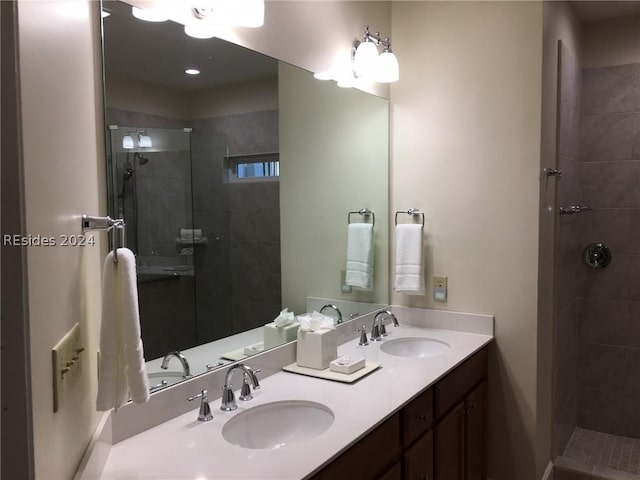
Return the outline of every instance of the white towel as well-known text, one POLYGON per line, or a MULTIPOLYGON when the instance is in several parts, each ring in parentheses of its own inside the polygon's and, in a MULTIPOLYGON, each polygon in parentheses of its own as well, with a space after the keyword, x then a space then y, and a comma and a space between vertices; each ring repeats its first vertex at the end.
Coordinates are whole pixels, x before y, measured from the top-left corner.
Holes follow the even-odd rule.
POLYGON ((423 230, 422 225, 414 224, 398 224, 396 228, 395 240, 396 244, 395 267, 395 281, 394 288, 396 292, 412 295, 424 295, 425 291, 423 254, 423 230))
POLYGON ((135 257, 131 251, 121 247, 118 251, 118 264, 113 262, 113 251, 106 255, 103 272, 102 317, 100 339, 100 361, 98 391, 96 405, 99 412, 121 407, 130 398, 136 403, 143 403, 149 400, 149 385, 144 358, 143 345, 141 340, 136 279, 135 257))
POLYGON ((352 223, 348 225, 347 256, 345 282, 348 285, 366 290, 371 290, 373 286, 373 224, 363 223, 352 223))

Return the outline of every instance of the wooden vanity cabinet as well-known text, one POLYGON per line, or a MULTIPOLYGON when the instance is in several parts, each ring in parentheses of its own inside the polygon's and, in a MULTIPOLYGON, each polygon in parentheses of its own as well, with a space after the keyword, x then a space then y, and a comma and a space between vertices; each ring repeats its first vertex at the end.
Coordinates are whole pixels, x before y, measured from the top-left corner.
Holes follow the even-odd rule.
POLYGON ((360 480, 486 480, 487 386, 487 348, 485 347, 446 375, 433 386, 424 390, 404 407, 314 476, 313 480, 355 479, 360 480))

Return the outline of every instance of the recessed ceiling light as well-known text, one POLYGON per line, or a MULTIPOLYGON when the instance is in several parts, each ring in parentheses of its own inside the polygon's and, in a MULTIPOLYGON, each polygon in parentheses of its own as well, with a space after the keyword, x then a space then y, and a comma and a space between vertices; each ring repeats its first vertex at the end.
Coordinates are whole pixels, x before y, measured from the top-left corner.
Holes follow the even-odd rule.
POLYGON ((200 71, 196 69, 190 68, 189 69, 185 69, 185 73, 189 75, 196 75, 200 74, 200 71))

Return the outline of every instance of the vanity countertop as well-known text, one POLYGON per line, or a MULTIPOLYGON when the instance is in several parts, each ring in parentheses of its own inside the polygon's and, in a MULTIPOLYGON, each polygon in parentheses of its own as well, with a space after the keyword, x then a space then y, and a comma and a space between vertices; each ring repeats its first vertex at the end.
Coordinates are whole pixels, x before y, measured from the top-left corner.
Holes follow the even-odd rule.
MULTIPOLYGON (((262 388, 255 391, 253 400, 246 402, 238 401, 238 409, 233 412, 220 411, 220 399, 210 401, 214 419, 208 422, 197 422, 198 405, 191 411, 112 446, 101 479, 184 479, 203 480, 210 479, 229 480, 302 479, 310 476, 404 405, 415 396, 492 340, 493 336, 455 331, 402 325, 396 328, 388 327, 388 340, 404 337, 428 337, 448 343, 451 347, 447 352, 438 356, 419 359, 392 356, 380 351, 380 343, 372 343, 364 347, 357 346, 358 338, 339 346, 339 355, 364 356, 368 361, 379 362, 382 367, 352 385, 283 372, 275 374, 261 381, 262 388), (261 404, 284 400, 299 400, 317 402, 325 405, 333 411, 335 418, 331 427, 321 435, 305 442, 295 443, 273 450, 255 450, 243 448, 227 443, 222 436, 222 427, 229 419, 241 412, 261 404)), ((241 377, 236 373, 235 382, 241 377)))

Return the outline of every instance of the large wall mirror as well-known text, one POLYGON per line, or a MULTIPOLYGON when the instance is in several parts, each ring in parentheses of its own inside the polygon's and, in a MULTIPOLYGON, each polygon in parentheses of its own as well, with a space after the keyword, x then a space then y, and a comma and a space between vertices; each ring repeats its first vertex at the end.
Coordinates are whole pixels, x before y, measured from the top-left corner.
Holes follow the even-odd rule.
POLYGON ((183 379, 185 371, 177 355, 167 357, 166 370, 159 368, 168 352, 180 351, 190 365, 190 375, 197 375, 260 350, 266 324, 272 322, 285 307, 299 315, 330 302, 340 306, 345 320, 388 303, 388 101, 358 90, 338 88, 335 83, 316 80, 309 72, 220 39, 195 39, 185 35, 183 26, 172 22, 152 23, 133 18, 129 4, 103 0, 103 8, 111 14, 103 20, 109 204, 110 215, 126 220, 127 247, 136 254, 142 335, 152 384, 157 390, 183 379), (371 287, 358 289, 345 284, 348 222, 373 222, 373 215, 350 214, 366 208, 375 214, 373 276, 371 287), (199 74, 186 73, 187 68, 199 70, 199 74))

